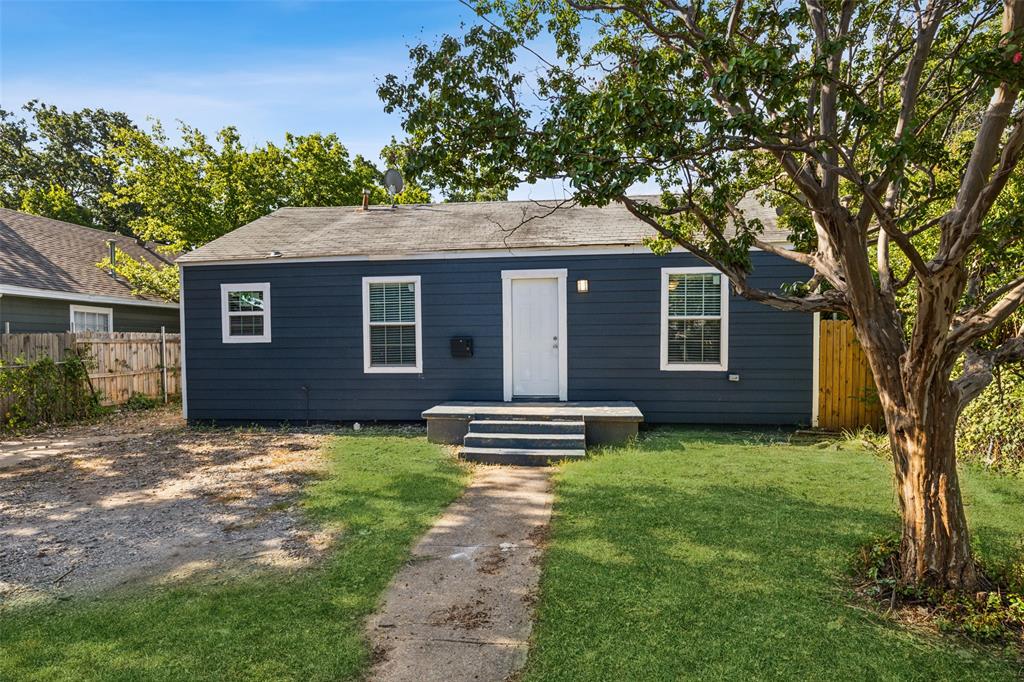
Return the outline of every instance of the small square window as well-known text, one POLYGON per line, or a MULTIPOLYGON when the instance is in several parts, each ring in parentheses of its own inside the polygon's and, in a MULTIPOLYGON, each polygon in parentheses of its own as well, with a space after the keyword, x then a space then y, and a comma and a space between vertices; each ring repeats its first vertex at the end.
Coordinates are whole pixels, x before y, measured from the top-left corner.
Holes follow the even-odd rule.
POLYGON ((259 283, 255 284, 221 284, 222 308, 222 340, 226 343, 249 343, 270 342, 270 283, 259 283))

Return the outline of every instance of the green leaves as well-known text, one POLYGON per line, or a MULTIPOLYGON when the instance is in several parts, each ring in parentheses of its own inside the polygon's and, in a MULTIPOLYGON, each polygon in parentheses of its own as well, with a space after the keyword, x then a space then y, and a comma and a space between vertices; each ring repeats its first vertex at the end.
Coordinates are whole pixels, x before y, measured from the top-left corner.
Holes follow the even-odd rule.
POLYGON ((976 47, 974 52, 968 55, 964 61, 964 66, 991 86, 1003 82, 1019 87, 1024 86, 1024 31, 1012 31, 997 37, 992 34, 986 44, 976 47))
MULTIPOLYGON (((158 122, 148 131, 131 128, 116 130, 113 143, 104 152, 103 161, 117 179, 117 185, 102 198, 107 205, 117 208, 135 207, 138 216, 127 223, 133 235, 171 254, 191 250, 283 206, 320 206, 359 205, 364 187, 372 190, 371 201, 377 204, 389 200, 381 184, 381 172, 361 155, 353 158, 335 134, 286 135, 283 147, 271 143, 251 148, 245 147, 236 128, 224 127, 212 142, 199 130, 181 123, 178 131, 181 142, 172 142, 158 122)), ((179 280, 174 266, 158 268, 120 253, 116 270, 137 292, 176 300, 179 280)), ((397 201, 429 201, 427 194, 412 182, 397 201)))
POLYGON ((132 123, 124 113, 89 108, 70 112, 33 100, 22 107, 28 120, 0 108, 0 205, 17 210, 22 210, 83 225, 127 232, 127 220, 135 215, 131 206, 112 207, 103 203, 100 197, 114 188, 115 180, 109 168, 98 160, 118 129, 134 128, 132 123))

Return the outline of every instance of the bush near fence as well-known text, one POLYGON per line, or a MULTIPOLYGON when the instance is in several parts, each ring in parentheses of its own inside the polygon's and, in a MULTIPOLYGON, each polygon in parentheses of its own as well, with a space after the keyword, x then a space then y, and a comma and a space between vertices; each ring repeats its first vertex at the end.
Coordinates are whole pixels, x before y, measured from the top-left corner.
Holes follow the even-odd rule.
MULTIPOLYGON (((125 332, 101 333, 83 333, 21 334, 0 334, 0 363, 8 367, 26 366, 42 358, 48 358, 59 364, 72 354, 81 357, 88 369, 88 380, 103 406, 126 404, 135 394, 163 400, 180 393, 180 334, 125 332)), ((5 398, 0 394, 0 412, 2 412, 5 398)))
POLYGON ((30 363, 9 367, 0 363, 0 431, 17 431, 41 425, 57 424, 86 419, 96 415, 101 409, 98 398, 89 385, 87 364, 78 356, 68 353, 59 364, 48 357, 41 357, 30 363))
POLYGON ((1009 473, 1024 474, 1024 377, 1017 368, 1005 368, 980 396, 970 403, 965 409, 958 424, 958 454, 962 461, 976 462, 990 468, 1009 473))

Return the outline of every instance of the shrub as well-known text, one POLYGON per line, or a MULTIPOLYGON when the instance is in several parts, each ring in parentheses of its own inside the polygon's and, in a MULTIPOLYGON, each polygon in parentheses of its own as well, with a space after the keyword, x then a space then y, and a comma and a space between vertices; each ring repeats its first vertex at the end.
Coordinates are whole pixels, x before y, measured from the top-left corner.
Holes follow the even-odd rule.
POLYGON ((1000 471, 1015 473, 1024 472, 1024 378, 1004 369, 983 393, 966 407, 958 425, 958 443, 959 455, 962 461, 972 461, 1000 471))
POLYGON ((88 370, 83 358, 70 353, 62 363, 55 363, 51 358, 42 358, 26 365, 0 366, 0 430, 17 431, 46 424, 54 424, 84 419, 95 415, 101 411, 98 399, 89 384, 88 370))
MULTIPOLYGON (((1004 368, 1000 375, 982 393, 966 407, 957 425, 957 445, 959 461, 980 465, 1002 473, 1024 474, 1024 376, 1011 372, 1004 368)), ((887 458, 891 458, 887 436, 883 433, 877 434, 865 428, 858 431, 843 434, 840 443, 863 447, 887 458)))
POLYGON ((1024 593, 1021 578, 1024 573, 1024 558, 1019 558, 1006 566, 999 567, 980 562, 978 567, 985 590, 969 592, 911 587, 900 585, 899 540, 895 535, 885 535, 861 547, 851 562, 858 593, 898 614, 904 610, 913 621, 923 615, 943 632, 960 634, 979 642, 1013 645, 1024 653, 1024 593))
POLYGON ((137 392, 132 394, 128 400, 122 405, 125 410, 140 411, 153 409, 162 403, 156 398, 137 392))

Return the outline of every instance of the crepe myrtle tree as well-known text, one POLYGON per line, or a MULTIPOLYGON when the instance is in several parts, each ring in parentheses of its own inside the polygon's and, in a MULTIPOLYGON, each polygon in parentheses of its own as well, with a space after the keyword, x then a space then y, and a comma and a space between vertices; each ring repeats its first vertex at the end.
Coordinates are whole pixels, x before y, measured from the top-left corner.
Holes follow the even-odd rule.
POLYGON ((960 411, 991 382, 993 367, 1024 357, 1024 337, 1017 311, 1024 297, 1022 208, 1015 173, 1024 144, 1024 119, 1017 95, 1024 80, 1024 1, 904 0, 718 0, 672 1, 495 0, 470 4, 478 18, 458 33, 412 47, 410 72, 381 80, 378 91, 388 112, 401 112, 406 131, 419 142, 408 163, 446 178, 485 168, 490 177, 473 179, 498 188, 549 178, 564 178, 573 190, 570 198, 551 205, 620 203, 660 235, 649 244, 657 252, 679 245, 726 274, 737 294, 782 310, 844 314, 850 318, 872 368, 894 457, 895 480, 902 517, 901 580, 906 584, 969 590, 978 584, 956 467, 955 426, 960 411), (752 246, 807 267, 807 279, 770 291, 751 283, 752 246), (762 224, 745 216, 740 199, 749 194, 774 207, 795 248, 782 248, 761 240, 762 224), (626 193, 637 182, 657 182, 664 191, 658 201, 643 201, 626 193))

